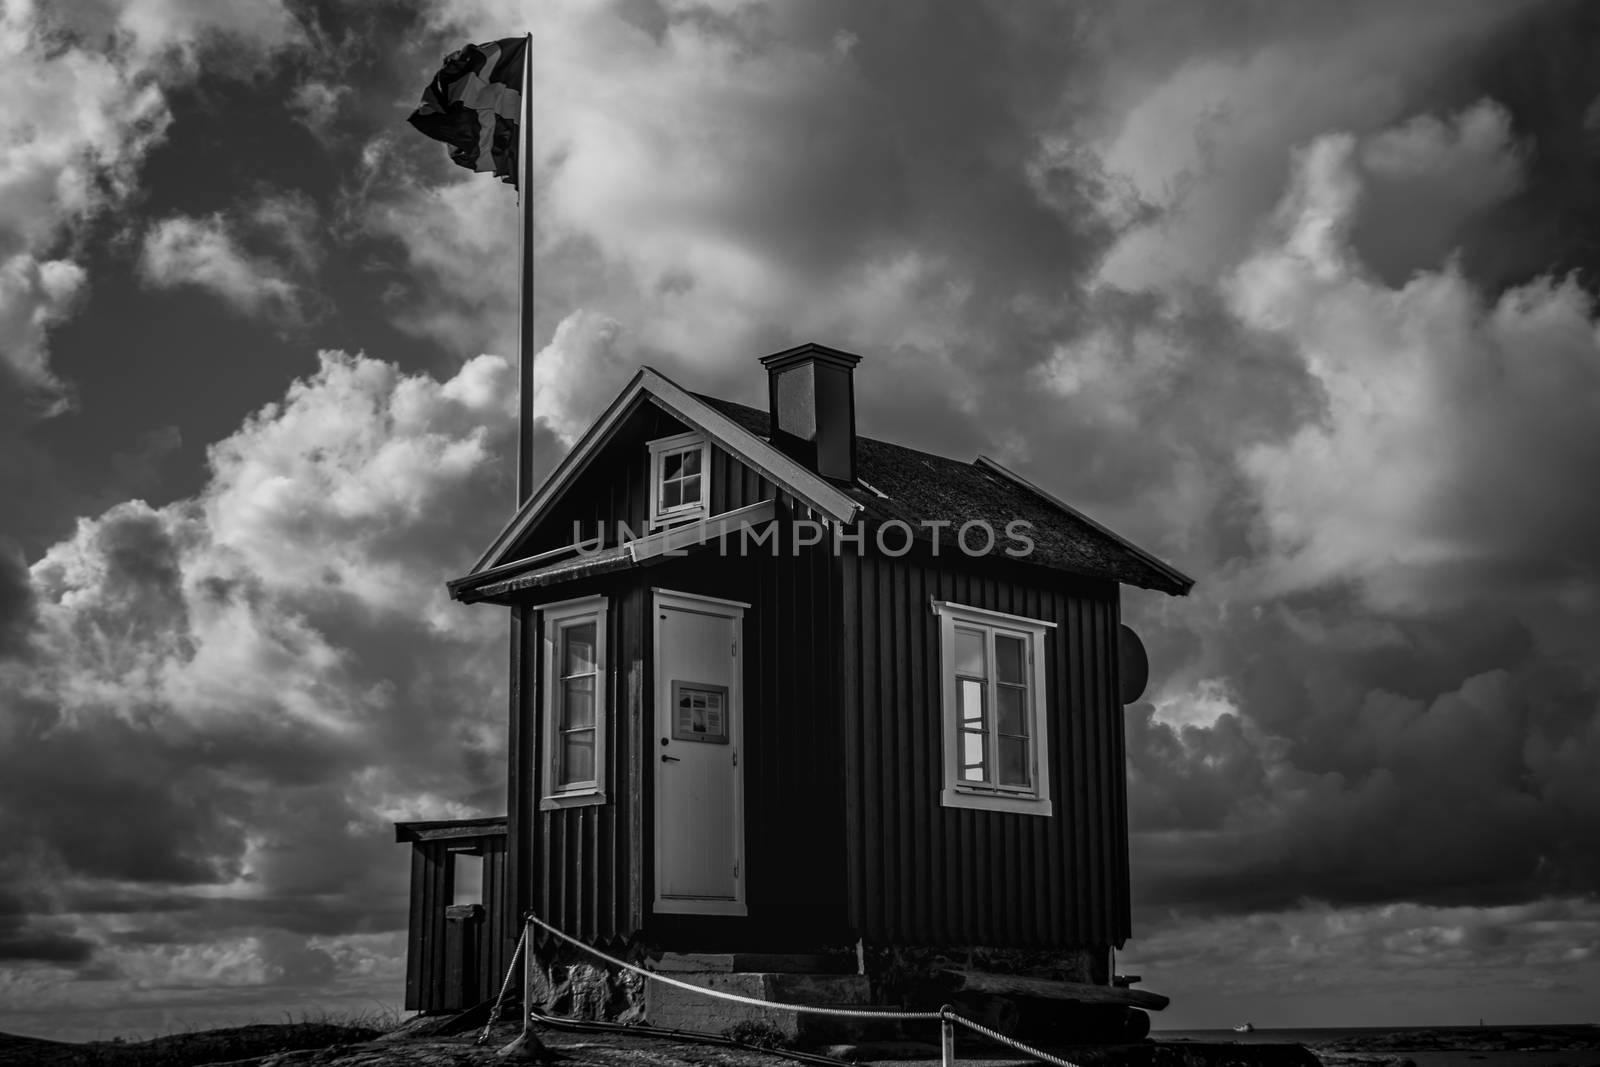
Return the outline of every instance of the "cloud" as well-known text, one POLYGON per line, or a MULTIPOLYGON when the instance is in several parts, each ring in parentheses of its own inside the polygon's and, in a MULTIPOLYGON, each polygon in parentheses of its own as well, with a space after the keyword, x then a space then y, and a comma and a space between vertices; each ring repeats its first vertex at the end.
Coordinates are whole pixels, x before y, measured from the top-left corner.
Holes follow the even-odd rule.
POLYGON ((1525 151, 1512 132, 1510 115, 1502 105, 1486 99, 1450 117, 1421 115, 1367 138, 1359 147, 1357 165, 1363 173, 1363 196, 1351 229, 1351 242, 1363 261, 1391 283, 1402 283, 1413 271, 1432 267, 1462 240, 1467 225, 1483 217, 1486 211, 1521 192, 1526 178, 1525 151))
POLYGON ((1327 1026, 1338 1017, 1328 1009, 1332 999, 1377 1026, 1416 1027, 1419 1022, 1484 1019, 1558 1024, 1579 1016, 1586 991, 1600 975, 1600 912, 1592 899, 1566 898, 1489 908, 1396 904, 1354 908, 1307 902, 1289 910, 1178 924, 1153 916, 1145 922, 1150 934, 1118 957, 1119 969, 1143 974, 1145 987, 1177 995, 1161 1022, 1176 1028, 1209 1028, 1248 1018, 1259 1027, 1292 1028, 1327 1026))
POLYGON ((1490 299, 1451 267, 1419 274, 1395 290, 1368 276, 1347 240, 1362 187, 1352 138, 1330 135, 1305 148, 1274 239, 1238 269, 1231 282, 1232 303, 1245 325, 1287 338, 1324 395, 1324 414, 1281 442, 1260 444, 1244 452, 1243 466, 1260 493, 1270 554, 1261 577, 1277 592, 1355 582, 1372 605, 1384 610, 1432 609, 1490 596, 1506 596, 1585 610, 1594 604, 1599 521, 1589 502, 1559 488, 1600 478, 1600 451, 1590 430, 1600 409, 1600 348, 1592 298, 1572 280, 1536 279, 1490 299))
POLYGON ((107 0, 64 6, 12 0, 0 12, 0 54, 12 76, 12 92, 0 124, 0 141, 8 146, 0 163, 0 325, 6 336, 0 359, 15 382, 42 400, 48 413, 63 410, 71 394, 49 365, 48 329, 66 317, 90 282, 81 254, 71 247, 85 222, 132 195, 142 161, 163 139, 171 119, 165 93, 196 76, 198 58, 206 47, 230 47, 243 65, 297 43, 300 35, 293 17, 277 2, 188 3, 175 0, 107 0))
POLYGON ((298 85, 290 95, 289 106, 296 118, 321 140, 325 142, 330 140, 342 110, 352 95, 351 87, 315 80, 309 80, 298 85))
POLYGON ((6 338, 3 348, 4 361, 21 380, 55 398, 49 410, 58 411, 65 402, 65 388, 49 367, 47 345, 48 329, 70 315, 85 287, 86 271, 72 260, 55 259, 42 262, 25 253, 18 253, 0 264, 0 329, 6 338))
POLYGON ((191 286, 211 291, 243 314, 274 319, 287 330, 302 326, 316 311, 309 281, 322 256, 314 233, 318 221, 315 206, 302 196, 283 194, 265 197, 248 210, 228 216, 218 213, 202 218, 175 216, 155 222, 143 235, 138 272, 147 284, 160 288, 191 286), (262 250, 246 251, 245 241, 262 250))
POLYGON ((1120 6, 1105 29, 1129 55, 1127 70, 1110 75, 1103 93, 1113 103, 1101 144, 1108 170, 1129 180, 1133 191, 1155 209, 1148 221, 1125 232, 1101 268, 1104 281, 1130 289, 1161 288, 1213 278, 1246 254, 1263 211, 1275 201, 1287 175, 1287 149, 1335 128, 1364 133, 1388 127, 1440 73, 1466 62, 1487 35, 1518 15, 1516 5, 1475 2, 1462 4, 1358 5, 1339 13, 1278 12, 1242 5, 1226 8, 1203 27, 1181 17, 1143 46, 1133 37, 1170 14, 1154 15, 1149 4, 1120 6))
POLYGON ((209 450, 210 478, 198 496, 158 507, 131 500, 83 521, 0 598, 11 657, 0 662, 8 713, 0 720, 0 825, 12 845, 0 900, 50 896, 51 917, 0 923, 0 952, 17 961, 26 1004, 45 1005, 68 989, 73 971, 98 1000, 175 998, 184 989, 333 986, 390 974, 397 944, 357 951, 346 939, 397 927, 404 913, 404 855, 393 845, 388 819, 469 814, 501 805, 503 685, 498 616, 451 605, 442 586, 491 535, 508 488, 502 467, 514 416, 509 368, 495 357, 476 358, 447 380, 407 375, 380 361, 327 351, 319 369, 209 450))
MULTIPOLYGON (((1416 908, 1491 909, 1586 897, 1600 887, 1600 870, 1585 842, 1600 834, 1600 793, 1574 768, 1600 760, 1600 679, 1588 651, 1600 637, 1600 568, 1593 508, 1558 487, 1593 483, 1600 457, 1586 433, 1600 403, 1600 327, 1591 297, 1573 279, 1535 278, 1497 293, 1484 292, 1448 260, 1394 282, 1372 270, 1354 236, 1378 168, 1449 195, 1463 168, 1501 175, 1501 192, 1515 187, 1523 151, 1492 101, 1445 119, 1409 119, 1365 136, 1327 132, 1296 151, 1281 202, 1250 253, 1220 280, 1234 336, 1294 369, 1268 397, 1280 418, 1230 429, 1232 475, 1212 474, 1211 549, 1228 548, 1188 601, 1153 606, 1134 599, 1128 615, 1147 636, 1158 671, 1149 701, 1127 711, 1134 887, 1148 924, 1195 937, 1217 912, 1291 924, 1303 900, 1323 901, 1336 917, 1399 901, 1416 908), (1235 535, 1215 538, 1228 510, 1235 535)), ((1080 361, 1061 368, 1054 385, 1067 392, 1118 379, 1115 362, 1080 361)), ((1395 952, 1430 951, 1427 934, 1395 935, 1395 952)), ((1587 914, 1573 927, 1586 939, 1598 929, 1587 914)))
MULTIPOLYGON (((1070 71, 1071 37, 1045 14, 1018 19, 978 9, 954 9, 950 20, 906 19, 887 9, 751 6, 723 16, 671 9, 656 24, 622 12, 576 6, 552 8, 536 42, 539 168, 537 304, 543 341, 575 307, 621 325, 621 356, 693 377, 711 387, 743 388, 751 357, 808 338, 873 351, 911 391, 906 400, 947 408, 964 392, 981 399, 1004 374, 982 372, 987 363, 1011 366, 1041 357, 1044 335, 1070 319, 1067 294, 1109 237, 1096 213, 1081 209, 1101 193, 1093 159, 1066 151, 1044 153, 1039 139, 1055 128, 1052 102, 1070 71), (1003 61, 1025 68, 1014 94, 994 87, 982 72, 1003 61)), ((399 242, 414 281, 394 294, 402 325, 466 350, 511 351, 514 341, 516 268, 515 209, 508 189, 451 168, 436 144, 413 138, 373 149, 384 162, 363 214, 371 231, 399 242)), ((468 4, 437 16, 440 50, 502 22, 509 8, 468 4)))

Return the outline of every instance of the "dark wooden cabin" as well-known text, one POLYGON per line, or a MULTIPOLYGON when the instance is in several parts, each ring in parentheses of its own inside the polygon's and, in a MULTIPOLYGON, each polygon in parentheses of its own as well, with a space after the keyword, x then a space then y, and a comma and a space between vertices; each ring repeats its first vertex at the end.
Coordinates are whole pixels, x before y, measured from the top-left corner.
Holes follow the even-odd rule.
POLYGON ((500 930, 512 940, 523 908, 586 942, 618 952, 807 953, 847 948, 862 960, 915 951, 1054 954, 1080 981, 1111 982, 1106 958, 1131 935, 1119 637, 1121 584, 1185 595, 1192 580, 989 459, 964 462, 856 435, 853 355, 808 344, 762 359, 770 380, 766 411, 689 392, 648 367, 639 372, 464 576, 448 584, 457 601, 508 606, 513 620, 507 858, 500 930))

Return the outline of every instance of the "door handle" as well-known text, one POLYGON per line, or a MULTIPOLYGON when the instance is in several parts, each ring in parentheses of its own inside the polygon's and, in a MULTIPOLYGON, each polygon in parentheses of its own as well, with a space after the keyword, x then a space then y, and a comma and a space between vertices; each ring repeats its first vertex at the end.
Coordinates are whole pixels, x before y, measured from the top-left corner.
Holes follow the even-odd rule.
POLYGON ((662 762, 681 762, 680 758, 664 754, 660 757, 662 762))

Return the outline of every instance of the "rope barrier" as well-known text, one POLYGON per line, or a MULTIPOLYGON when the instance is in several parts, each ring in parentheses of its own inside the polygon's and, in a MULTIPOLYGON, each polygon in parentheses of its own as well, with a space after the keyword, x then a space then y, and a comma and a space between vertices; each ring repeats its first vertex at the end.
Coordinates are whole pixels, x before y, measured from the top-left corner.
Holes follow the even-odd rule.
POLYGON ((1057 1067, 1080 1067, 1070 1061, 1056 1057, 1039 1049, 1034 1048, 955 1013, 941 1010, 941 1015, 949 1021, 963 1026, 1006 1046, 1057 1067))
POLYGON ((481 1046, 487 1042, 492 1028, 499 1020, 505 998, 510 987, 512 977, 516 970, 518 958, 524 950, 528 934, 528 928, 525 923, 522 934, 513 952, 508 969, 498 996, 486 1023, 475 1044, 481 1046))
POLYGON ((803 1011, 817 1014, 846 1017, 912 1021, 939 1021, 940 1015, 936 1012, 886 1012, 787 1004, 725 992, 671 978, 613 957, 572 937, 529 912, 527 920, 571 944, 609 963, 652 980, 693 992, 744 1004, 771 1009, 803 1011))
POLYGON ((535 925, 562 940, 607 963, 647 979, 715 998, 771 1010, 783 1010, 829 1016, 901 1021, 927 1021, 940 1023, 944 1063, 948 1066, 954 1063, 953 1025, 959 1025, 1055 1067, 1080 1067, 1076 1064, 1025 1044, 957 1014, 951 1006, 945 1005, 935 1012, 870 1011, 811 1005, 800 1005, 759 999, 709 988, 669 977, 616 958, 571 936, 528 912, 519 950, 526 941, 529 927, 535 925))

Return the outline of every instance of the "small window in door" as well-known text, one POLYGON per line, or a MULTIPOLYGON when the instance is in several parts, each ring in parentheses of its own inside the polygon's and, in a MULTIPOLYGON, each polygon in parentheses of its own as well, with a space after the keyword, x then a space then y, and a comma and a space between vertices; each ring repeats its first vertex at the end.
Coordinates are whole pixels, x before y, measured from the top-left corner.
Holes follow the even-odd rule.
POLYGON ((723 744, 728 744, 727 686, 676 681, 672 682, 673 718, 673 735, 675 739, 723 744))

